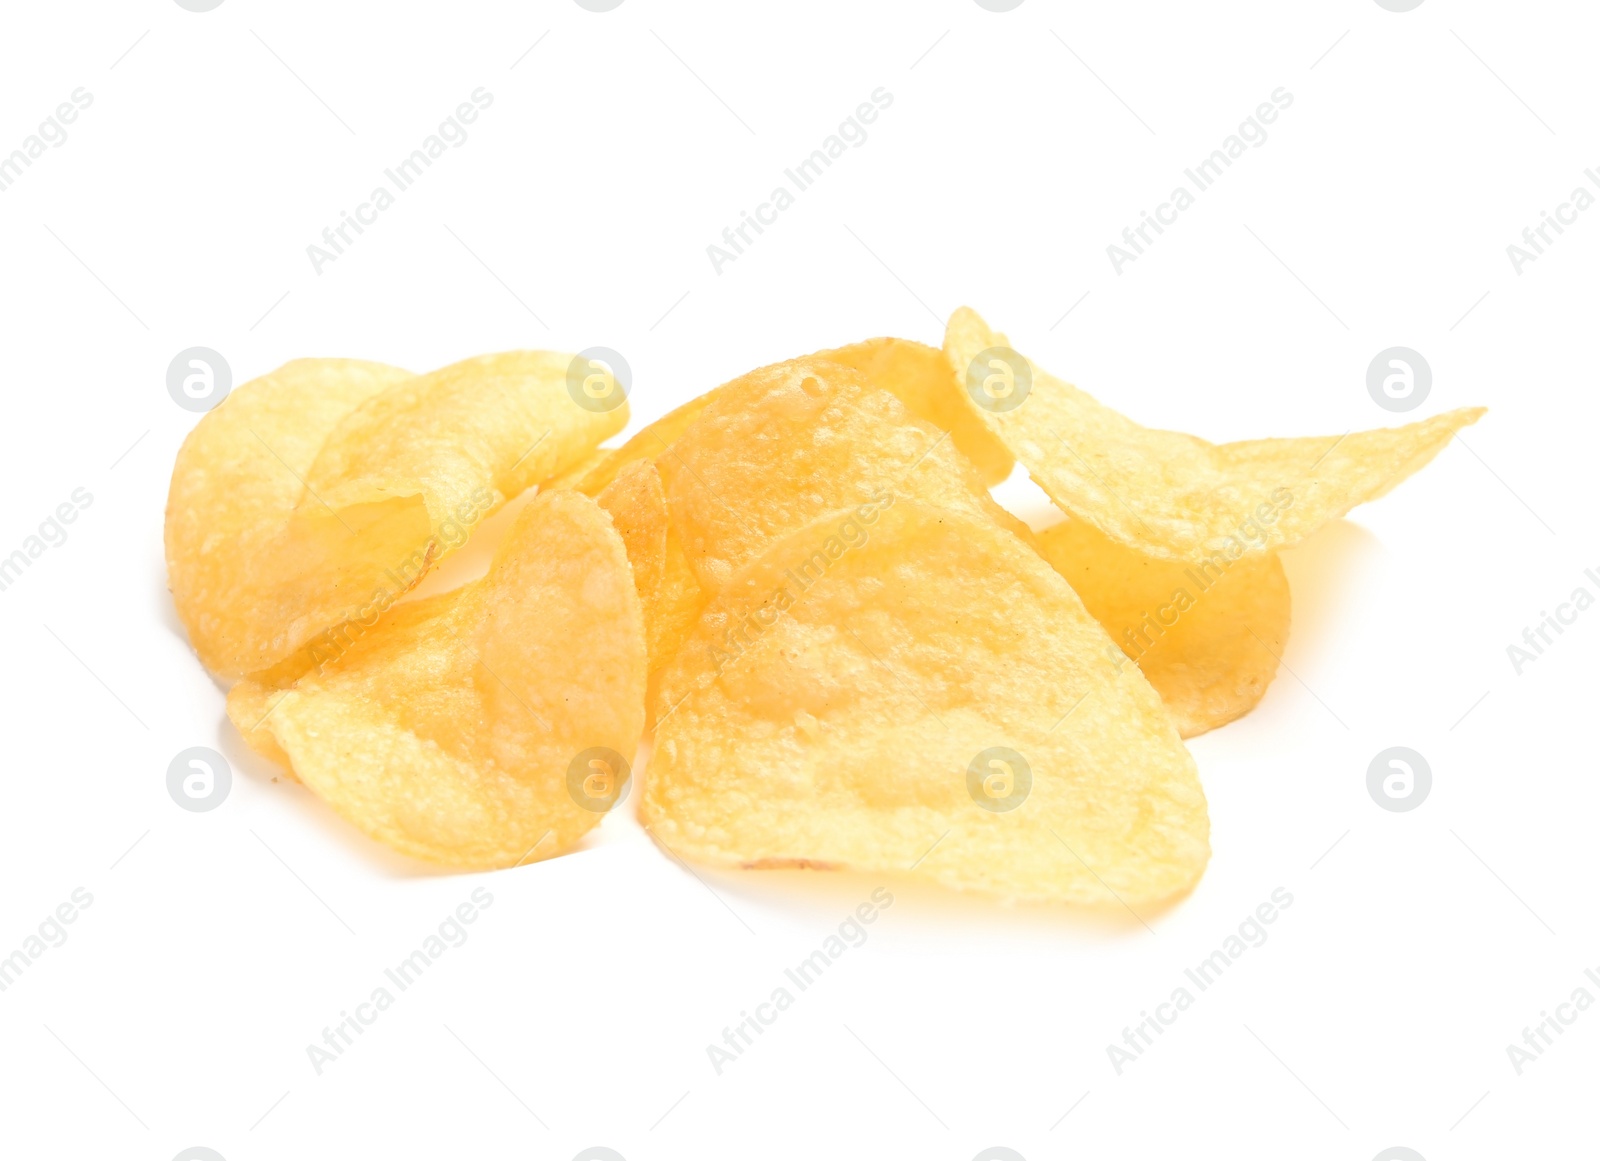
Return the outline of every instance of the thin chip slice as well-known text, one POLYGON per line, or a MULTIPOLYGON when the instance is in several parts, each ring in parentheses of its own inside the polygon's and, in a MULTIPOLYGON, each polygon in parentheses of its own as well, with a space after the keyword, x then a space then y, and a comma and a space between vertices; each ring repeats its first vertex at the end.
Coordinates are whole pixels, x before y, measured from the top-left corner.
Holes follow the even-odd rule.
POLYGON ((865 528, 866 539, 835 551, 836 527, 854 512, 829 513, 771 545, 717 596, 663 678, 656 740, 640 815, 659 842, 682 857, 745 867, 810 866, 902 874, 1015 898, 1135 907, 1179 895, 1198 881, 1209 855, 1207 810, 1193 761, 1138 667, 1110 664, 1110 641, 1063 579, 1022 541, 984 517, 897 499, 865 528))
POLYGON ((696 625, 706 597, 688 562, 679 537, 671 523, 660 476, 653 463, 645 459, 625 466, 614 481, 601 492, 597 502, 610 512, 627 548, 644 614, 652 687, 657 673, 668 663, 696 625))
POLYGON ((657 462, 673 519, 698 579, 709 592, 721 587, 742 564, 758 555, 772 539, 834 509, 881 507, 897 494, 982 516, 1026 536, 1026 529, 992 500, 972 464, 952 447, 947 434, 912 416, 892 394, 867 384, 857 372, 834 362, 809 357, 761 368, 720 388, 696 420, 657 462))
POLYGON ((1038 551, 1071 585, 1120 650, 1112 657, 1118 666, 1136 663, 1161 697, 1181 736, 1189 738, 1242 717, 1259 702, 1275 676, 1289 634, 1291 602, 1287 579, 1277 553, 1249 554, 1224 566, 1179 564, 1149 556, 1111 541, 1087 523, 1070 519, 1037 534, 1038 551))
POLYGON ((609 511, 624 540, 641 599, 647 640, 648 666, 646 729, 653 729, 655 696, 661 673, 696 626, 707 596, 690 566, 679 535, 671 523, 659 474, 651 460, 641 460, 627 464, 597 498, 601 506, 609 511))
POLYGON ((635 586, 644 610, 647 639, 650 635, 650 609, 659 598, 665 565, 665 545, 669 524, 664 493, 654 465, 647 460, 630 463, 595 498, 600 507, 609 513, 625 547, 632 569, 635 586))
POLYGON ((235 684, 228 694, 227 712, 241 736, 253 751, 282 768, 290 778, 298 781, 289 758, 266 725, 266 720, 292 681, 279 685, 250 678, 235 684))
POLYGON ((332 425, 307 425, 295 404, 307 393, 290 369, 246 385, 200 422, 177 459, 168 509, 168 558, 173 591, 198 653, 213 671, 228 678, 273 667, 303 649, 308 655, 299 668, 334 658, 445 556, 462 544, 476 523, 528 487, 561 472, 626 423, 626 405, 602 412, 579 406, 566 390, 567 356, 546 352, 515 352, 471 359, 423 376, 397 376, 383 391, 369 392, 332 425), (309 464, 303 454, 314 437, 321 437, 309 464))
POLYGON ((418 858, 465 868, 502 868, 566 851, 604 816, 588 783, 601 761, 614 798, 642 731, 646 657, 642 615, 623 543, 606 514, 591 500, 570 490, 538 496, 516 520, 485 578, 436 597, 405 603, 321 671, 308 673, 262 711, 263 688, 247 678, 229 694, 229 715, 243 731, 266 730, 304 783, 367 835, 418 858))
POLYGON ((941 350, 911 340, 883 337, 817 353, 816 357, 840 363, 859 371, 868 383, 891 392, 916 416, 949 433, 953 444, 974 464, 985 486, 995 486, 1009 477, 1014 461, 1011 453, 968 408, 961 397, 964 387, 955 377, 941 350))
POLYGON ((628 464, 644 460, 653 460, 664 453, 695 421, 716 394, 715 389, 695 398, 644 427, 617 448, 603 449, 594 461, 556 481, 556 486, 570 486, 591 496, 597 496, 628 464))
POLYGON ((304 493, 303 481, 327 438, 347 415, 370 398, 413 377, 410 372, 376 363, 334 359, 301 359, 286 364, 273 373, 240 386, 196 425, 178 452, 170 486, 165 529, 168 581, 177 611, 202 662, 213 672, 234 674, 242 667, 238 644, 259 633, 258 610, 248 597, 252 576, 277 548, 290 516, 304 493))
MULTIPOLYGON (((541 484, 541 488, 546 491, 568 488, 579 490, 591 495, 597 495, 600 489, 589 490, 585 487, 580 487, 592 473, 598 473, 602 466, 620 449, 599 447, 589 453, 579 461, 552 479, 541 484)), ((612 477, 609 473, 604 482, 608 484, 612 477)))
POLYGON ((1254 440, 1217 445, 1187 434, 1145 428, 1022 358, 972 310, 962 307, 950 318, 944 353, 965 384, 968 407, 1009 447, 1048 496, 1066 512, 1093 525, 1113 541, 1169 561, 1192 564, 1224 554, 1261 553, 1293 544, 1357 505, 1380 497, 1432 459, 1459 429, 1476 421, 1485 409, 1463 408, 1409 425, 1336 436, 1254 440))

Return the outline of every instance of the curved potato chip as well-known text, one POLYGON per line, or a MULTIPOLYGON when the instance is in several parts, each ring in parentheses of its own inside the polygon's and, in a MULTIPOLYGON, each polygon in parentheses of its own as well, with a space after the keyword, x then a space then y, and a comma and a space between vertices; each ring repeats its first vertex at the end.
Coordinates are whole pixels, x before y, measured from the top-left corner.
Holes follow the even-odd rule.
POLYGON ((627 548, 643 606, 652 672, 667 662, 692 630, 705 600, 670 520, 661 478, 654 464, 647 460, 629 463, 597 498, 599 504, 610 512, 627 548))
POLYGON ((1377 499, 1427 463, 1463 427, 1477 421, 1484 408, 1464 408, 1409 425, 1336 436, 1254 440, 1215 445, 1191 435, 1145 428, 1022 358, 972 310, 962 307, 950 318, 944 352, 965 385, 967 406, 1012 450, 1044 492, 1066 512, 1093 525, 1113 541, 1167 560, 1186 563, 1289 546, 1358 504, 1377 499))
POLYGON ((228 712, 242 732, 267 731, 302 781, 367 835, 415 857, 471 869, 507 866, 564 852, 601 820, 608 794, 615 801, 642 731, 646 657, 642 616, 623 544, 607 515, 591 500, 570 490, 537 497, 519 516, 484 578, 441 596, 405 603, 321 671, 306 674, 262 711, 264 688, 248 678, 229 693, 228 712))
POLYGON ((957 381, 942 351, 918 342, 892 337, 883 337, 817 353, 814 357, 841 363, 861 373, 868 383, 892 392, 912 414, 949 433, 953 444, 974 464, 985 487, 999 484, 1008 477, 1015 462, 1011 453, 963 403, 964 385, 957 381))
POLYGON ((653 727, 654 696, 660 673, 694 629, 706 597, 689 564, 676 530, 671 523, 659 474, 651 460, 629 462, 596 499, 611 515, 624 541, 641 598, 648 648, 649 678, 646 701, 646 729, 653 727))
MULTIPOLYGON (((579 461, 550 480, 544 482, 540 485, 543 490, 548 491, 566 488, 583 491, 592 496, 598 494, 598 489, 591 491, 581 486, 591 473, 597 472, 606 461, 620 449, 600 447, 590 452, 579 461)), ((603 482, 610 483, 609 477, 603 482)))
POLYGON ((303 480, 328 436, 347 415, 370 398, 413 377, 410 372, 376 363, 334 359, 301 359, 239 387, 203 417, 182 444, 174 466, 165 519, 165 547, 169 583, 176 609, 202 662, 213 672, 235 673, 244 668, 237 645, 257 632, 258 612, 247 596, 252 576, 271 555, 304 492, 303 480))
MULTIPOLYGON (((884 337, 821 352, 811 356, 842 364, 862 374, 868 382, 895 395, 912 414, 949 433, 957 448, 974 463, 985 486, 997 483, 1009 476, 1014 460, 1005 446, 968 412, 959 396, 961 388, 952 375, 947 361, 940 350, 907 340, 884 337)), ((660 457, 698 418, 701 413, 727 384, 723 384, 680 406, 642 429, 619 448, 602 449, 548 486, 569 486, 594 496, 612 481, 627 463, 660 457)))
POLYGON ((1135 905, 1169 898, 1194 886, 1208 859, 1208 818, 1195 767, 1155 693, 1134 665, 1118 669, 1107 660, 1110 641, 1063 579, 1023 542, 988 519, 897 499, 865 528, 865 538, 835 556, 828 548, 837 526, 854 512, 831 512, 768 547, 711 602, 694 636, 679 652, 663 680, 658 728, 640 815, 659 842, 684 857, 745 867, 806 865, 904 874, 1016 898, 1135 905), (822 573, 802 581, 802 563, 821 556, 822 573))
POLYGON ((602 450, 594 463, 589 465, 581 472, 572 472, 557 482, 558 486, 569 486, 592 496, 596 495, 614 480, 625 466, 641 460, 653 460, 664 453, 696 420, 717 393, 718 388, 697 397, 649 424, 617 448, 602 450))
POLYGON ((970 462, 951 447, 947 435, 909 414, 892 394, 867 384, 857 372, 833 362, 810 357, 764 367, 719 388, 698 418, 657 462, 673 519, 701 585, 714 592, 773 539, 824 512, 856 506, 882 506, 896 492, 944 507, 983 516, 1027 537, 1027 529, 992 501, 970 462))
POLYGON ((625 547, 632 568, 635 585, 645 612, 646 634, 650 636, 650 608, 658 598, 663 578, 668 521, 665 499, 658 474, 650 461, 635 461, 624 466, 617 476, 595 498, 600 507, 609 513, 625 547))
POLYGON ((271 684, 253 677, 237 682, 229 692, 227 703, 227 713, 245 742, 254 752, 281 767, 291 779, 298 781, 289 758, 265 723, 286 688, 293 684, 293 680, 278 684, 271 684))
POLYGON ((1289 632, 1291 603, 1287 578, 1277 553, 1247 554, 1221 571, 1214 565, 1190 566, 1155 558, 1111 541, 1085 522, 1071 519, 1036 534, 1039 553, 1066 579, 1122 652, 1113 659, 1119 666, 1133 659, 1160 695, 1181 736, 1190 738, 1243 716, 1258 703, 1275 676, 1289 632))
POLYGON ((300 669, 335 657, 446 555, 464 543, 473 525, 529 486, 560 472, 626 423, 626 406, 594 412, 573 402, 566 387, 567 356, 544 352, 512 352, 470 359, 423 376, 405 376, 368 395, 331 426, 298 432, 302 419, 287 407, 304 391, 283 392, 283 373, 246 385, 200 422, 178 457, 169 502, 168 558, 174 592, 197 650, 212 670, 226 677, 273 667, 304 648, 300 669), (279 506, 231 511, 236 490, 273 497, 279 506), (284 397, 219 421, 241 395, 252 401, 268 395, 284 397), (303 470, 290 460, 314 434, 325 438, 303 470), (266 433, 252 423, 256 409, 272 414, 279 424, 266 433), (294 477, 294 504, 280 507, 290 490, 284 476, 294 477), (227 466, 220 481, 209 466, 215 461, 227 466), (190 557, 197 551, 206 559, 198 570, 190 557), (250 524, 243 538, 228 534, 250 524))

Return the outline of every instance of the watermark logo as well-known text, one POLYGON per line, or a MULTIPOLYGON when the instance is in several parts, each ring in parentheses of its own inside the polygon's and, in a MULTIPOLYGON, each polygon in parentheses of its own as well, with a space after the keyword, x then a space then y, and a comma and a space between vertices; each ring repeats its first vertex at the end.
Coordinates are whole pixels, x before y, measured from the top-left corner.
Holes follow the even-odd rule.
MULTIPOLYGON (((1542 609, 1535 627, 1524 627, 1521 646, 1515 643, 1507 646, 1507 654, 1517 676, 1521 677, 1527 665, 1537 661, 1565 630, 1576 623, 1579 616, 1595 603, 1595 597, 1587 587, 1579 585, 1571 593, 1568 600, 1556 605, 1554 614, 1542 609)), ((1585 578, 1600 588, 1600 572, 1592 568, 1585 570, 1585 578)))
MULTIPOLYGON (((224 0, 173 0, 179 7, 187 11, 201 13, 212 11, 221 6, 224 0)), ((201 1150, 195 1154, 196 1161, 201 1161, 200 1152, 206 1155, 204 1161, 222 1161, 221 1157, 208 1150, 201 1150)), ((185 1161, 189 1154, 184 1154, 177 1161, 185 1161)))
POLYGON ((609 412, 624 404, 631 390, 631 369, 622 355, 613 349, 596 346, 580 351, 570 362, 566 378, 567 393, 578 406, 592 412, 609 412))
POLYGON ((225 758, 214 750, 204 747, 192 747, 177 754, 169 764, 166 781, 169 794, 177 805, 186 810, 199 813, 208 812, 222 805, 230 793, 232 781, 231 769, 225 758))
POLYGON ((51 949, 61 947, 70 936, 65 927, 75 922, 94 902, 94 897, 84 887, 78 887, 37 925, 36 933, 31 933, 8 955, 0 947, 0 992, 4 992, 18 981, 19 977, 51 949))
POLYGON ((1202 160, 1182 171, 1188 185, 1176 184, 1166 200, 1157 204, 1154 213, 1142 210, 1138 224, 1122 230, 1121 243, 1108 244, 1106 253, 1119 277, 1126 267, 1144 255, 1157 239, 1178 222, 1181 214, 1198 203, 1197 195, 1208 191, 1232 165, 1249 151, 1265 144, 1269 136, 1268 127, 1293 104, 1295 97, 1280 85, 1215 149, 1202 160))
POLYGON ((1409 748, 1396 746, 1383 750, 1371 760, 1367 774, 1367 788, 1374 802, 1384 809, 1393 812, 1408 812, 1420 806, 1427 798, 1431 789, 1431 768, 1421 754, 1409 748))
MULTIPOLYGON (((573 1161, 627 1161, 619 1151, 604 1146, 594 1146, 583 1150, 574 1156, 573 1161)), ((622 0, 576 0, 582 6, 597 11, 603 11, 617 6, 622 0)))
MULTIPOLYGON (((1521 244, 1513 243, 1507 246, 1507 254, 1515 273, 1520 276, 1526 265, 1537 261, 1556 240, 1566 232, 1565 227, 1575 225, 1579 219, 1579 214, 1597 204, 1596 194, 1579 185, 1572 192, 1567 200, 1557 204, 1554 213, 1541 209, 1539 223, 1522 230, 1521 244)), ((1584 170, 1584 175, 1594 187, 1600 188, 1600 172, 1592 167, 1584 170)))
MULTIPOLYGON (((1581 985, 1573 990, 1566 1001, 1556 1004, 1554 1013, 1543 1009, 1540 1014, 1541 1019, 1531 1027, 1523 1027, 1521 1044, 1509 1043, 1506 1048, 1507 1057, 1517 1076, 1521 1076, 1526 1066, 1538 1060, 1568 1028, 1574 1025, 1582 1014, 1595 1004, 1595 994, 1586 986, 1581 985)), ((1593 968, 1585 968, 1587 982, 1600 988, 1600 974, 1593 968)))
POLYGON ((967 770, 967 790, 974 802, 983 809, 996 813, 1007 813, 1020 807, 1028 797, 1032 787, 1031 768, 1023 756, 1010 748, 997 746, 984 749, 973 758, 967 770))
POLYGON ((79 487, 38 525, 36 533, 26 536, 19 547, 6 554, 0 547, 0 591, 6 591, 19 580, 24 572, 50 549, 62 546, 68 540, 68 533, 64 525, 75 523, 82 510, 93 504, 94 496, 84 488, 79 487))
POLYGON ((1184 969, 1185 982, 1174 988, 1167 999, 1154 1005, 1154 1011, 1141 1010, 1137 1022, 1123 1028, 1121 1043, 1106 1044, 1107 1058, 1116 1075, 1121 1076, 1126 1068, 1140 1059, 1191 1006, 1250 950, 1261 947, 1270 938, 1267 926, 1276 922, 1294 903, 1294 897, 1285 887, 1275 888, 1208 956, 1193 967, 1184 969))
POLYGON ((617 751, 604 747, 592 747, 579 753, 569 765, 566 782, 569 794, 575 803, 586 810, 595 813, 606 813, 625 799, 630 783, 630 769, 625 759, 617 751))
POLYGON ((168 392, 179 407, 192 412, 207 412, 222 402, 232 388, 232 371, 225 358, 215 350, 200 345, 180 351, 169 364, 166 379, 168 392))
POLYGON ((1030 362, 1009 347, 990 347, 979 353, 969 364, 966 376, 966 387, 969 395, 980 408, 992 412, 1008 412, 1022 405, 1031 391, 1032 375, 1030 362))
POLYGON ((86 88, 78 87, 70 95, 70 101, 62 102, 38 126, 35 132, 26 137, 20 146, 7 154, 0 153, 0 193, 5 192, 21 178, 22 174, 47 153, 47 148, 59 148, 67 142, 69 136, 66 126, 75 122, 82 112, 93 104, 94 96, 86 88))
MULTIPOLYGON (((1012 11, 1021 6, 1024 0, 974 0, 979 7, 991 12, 1001 13, 1012 11)), ((1008 1157, 1015 1156, 1017 1161, 1021 1161, 1020 1155, 1014 1155, 1008 1150, 1002 1150, 1008 1157)), ((989 1157, 990 1153, 980 1154, 980 1160, 989 1157)), ((1000 1153, 993 1153, 996 1158, 1000 1158, 1000 1153)))
POLYGON ((368 228, 376 224, 383 213, 397 204, 398 196, 411 189, 434 164, 448 152, 466 144, 470 136, 468 128, 494 103, 495 96, 481 85, 471 92, 467 101, 463 101, 406 157, 382 172, 387 184, 376 184, 366 200, 356 204, 354 213, 341 209, 339 220, 322 231, 320 241, 306 245, 306 253, 315 273, 320 276, 324 266, 337 262, 368 228))
MULTIPOLYGON (((1412 11, 1421 6, 1424 0, 1374 0, 1379 7, 1392 12, 1402 13, 1412 11)), ((1417 1161, 1422 1161, 1421 1157, 1408 1150, 1400 1150, 1395 1156, 1395 1161, 1401 1161, 1401 1153, 1408 1159, 1413 1158, 1417 1161)))
POLYGON ((707 1043, 706 1050, 708 1062, 719 1077, 725 1069, 743 1055, 767 1029, 777 1023, 781 1015, 851 949, 860 947, 869 938, 866 928, 894 903, 894 896, 885 887, 876 887, 869 898, 856 907, 812 953, 793 967, 784 969, 785 983, 774 988, 766 1000, 754 1005, 754 1011, 741 1010, 739 1021, 723 1029, 722 1041, 707 1043))
POLYGON ((764 232, 778 222, 780 214, 797 204, 798 195, 810 189, 833 164, 851 149, 861 147, 869 138, 868 127, 894 103, 894 95, 880 85, 849 115, 805 158, 783 172, 787 184, 776 184, 766 200, 757 203, 753 212, 741 209, 738 224, 724 228, 719 242, 708 244, 706 252, 716 274, 743 255, 764 232))
MULTIPOLYGON (((619 7, 624 0, 574 0, 578 7, 591 12, 600 13, 612 11, 619 7)), ((606 1154, 608 1159, 613 1155, 611 1150, 601 1150, 606 1154)), ((595 1157, 596 1161, 600 1161, 600 1154, 596 1152, 595 1157)), ((615 1155, 615 1161, 622 1161, 620 1155, 615 1155)))
POLYGON ((1431 369, 1425 358, 1417 351, 1403 346, 1394 346, 1379 352, 1369 364, 1366 377, 1368 393, 1380 407, 1391 412, 1408 412, 1418 407, 1428 397, 1432 380, 1431 369))
MULTIPOLYGON (((973 1161, 1026 1161, 1025 1157, 1018 1151, 1007 1147, 995 1146, 983 1150, 974 1156, 973 1161)), ((987 8, 990 4, 983 4, 983 0, 977 1, 987 8)), ((1015 7, 1016 3, 1008 6, 1015 7)), ((993 10, 1005 10, 997 8, 993 10)))
MULTIPOLYGON (((1396 1146, 1383 1150, 1374 1157, 1373 1161, 1426 1161, 1422 1154, 1412 1148, 1396 1146)), ((1380 5, 1399 11, 1403 11, 1407 8, 1414 8, 1422 0, 1415 0, 1404 7, 1395 6, 1402 0, 1390 0, 1390 4, 1379 0, 1380 5)))
POLYGON ((468 925, 475 923, 494 903, 494 897, 485 887, 472 888, 470 896, 457 905, 411 953, 393 967, 383 970, 384 982, 372 989, 367 999, 354 1005, 354 1012, 342 1008, 339 1021, 323 1028, 321 1041, 306 1044, 307 1061, 319 1077, 330 1064, 338 1060, 396 1001, 448 952, 464 945, 469 939, 468 925))
MULTIPOLYGON (((197 1146, 183 1150, 174 1157, 172 1161, 227 1161, 221 1153, 211 1148, 197 1146)), ((178 0, 181 6, 201 11, 216 7, 222 0, 215 0, 201 7, 202 0, 178 0)))

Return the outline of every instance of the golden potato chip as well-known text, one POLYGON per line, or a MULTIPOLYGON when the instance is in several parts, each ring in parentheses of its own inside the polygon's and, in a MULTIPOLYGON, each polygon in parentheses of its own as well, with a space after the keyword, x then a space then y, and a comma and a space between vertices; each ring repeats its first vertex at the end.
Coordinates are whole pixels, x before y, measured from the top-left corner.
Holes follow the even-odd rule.
POLYGON ((618 798, 642 730, 646 655, 642 614, 622 541, 607 515, 589 498, 567 489, 538 497, 519 515, 485 578, 440 596, 404 603, 319 671, 309 672, 262 710, 264 688, 247 678, 229 694, 229 714, 244 733, 266 730, 302 781, 366 834, 407 854, 463 868, 501 867, 550 856, 570 848, 618 798))
POLYGON ((645 612, 646 634, 650 635, 650 607, 658 598, 664 570, 665 544, 668 527, 666 503, 659 476, 651 462, 646 460, 626 464, 614 479, 595 497, 600 507, 609 513, 625 547, 632 569, 635 586, 645 612))
POLYGON ((659 473, 653 463, 645 459, 627 464, 597 498, 601 506, 610 512, 628 550, 643 607, 652 673, 670 659, 695 625, 705 599, 669 519, 667 504, 659 473))
POLYGON ((306 421, 296 402, 307 393, 293 368, 244 386, 201 421, 178 456, 168 507, 168 561, 175 599, 198 653, 212 670, 226 677, 273 667, 304 647, 311 665, 338 655, 358 627, 371 625, 443 556, 463 544, 472 526, 525 488, 561 472, 626 423, 626 403, 608 411, 589 410, 569 396, 565 377, 571 357, 547 352, 515 352, 471 359, 423 376, 397 376, 383 391, 369 392, 331 426, 306 421), (322 437, 309 464, 303 454, 314 437, 322 437))
POLYGON ((169 491, 165 530, 168 581, 177 611, 202 662, 213 672, 238 672, 237 644, 255 633, 257 613, 246 597, 252 577, 277 548, 286 524, 305 491, 303 481, 327 437, 349 413, 368 399, 413 377, 410 372, 376 363, 333 359, 301 359, 236 389, 194 427, 178 453, 169 491))
POLYGON ((228 694, 227 711, 243 739, 253 751, 282 768, 290 778, 298 781, 289 758, 266 725, 265 720, 287 688, 293 684, 293 678, 279 684, 253 677, 237 682, 228 694))
POLYGON ((716 393, 714 389, 677 408, 643 428, 618 448, 603 449, 594 462, 580 472, 570 473, 557 482, 594 496, 614 480, 627 464, 643 460, 653 460, 665 452, 698 417, 716 393))
POLYGON ((1275 676, 1290 628, 1290 589, 1277 552, 1249 554, 1226 566, 1179 564, 1146 555, 1110 540, 1085 522, 1069 519, 1036 535, 1039 552, 1066 579, 1122 652, 1113 658, 1119 666, 1136 662, 1162 699, 1181 736, 1191 737, 1241 717, 1258 703, 1275 676))
POLYGON ((856 509, 828 513, 768 546, 720 591, 662 679, 655 745, 640 814, 656 839, 682 857, 749 868, 800 865, 903 874, 1016 898, 1135 906, 1168 898, 1192 888, 1208 860, 1208 818, 1195 767, 1154 691, 1136 667, 1111 664, 1112 643, 1063 579, 1026 544, 987 518, 894 497, 890 506, 862 518, 856 509))
POLYGON ((698 418, 657 461, 672 517, 698 579, 713 592, 776 537, 827 511, 855 506, 883 506, 896 493, 984 516, 1026 536, 1026 530, 991 499, 970 462, 952 447, 948 435, 909 414, 894 396, 868 384, 852 369, 812 357, 764 367, 719 388, 698 418))
POLYGON ((966 386, 967 406, 1009 447, 1048 496, 1066 512, 1094 526, 1113 541, 1169 561, 1189 564, 1289 546, 1358 504, 1378 498, 1427 463, 1463 427, 1478 420, 1484 408, 1464 408, 1409 425, 1336 436, 1253 440, 1219 445, 1182 433, 1144 428, 1021 357, 973 311, 962 307, 951 317, 944 353, 966 386))
POLYGON ((1014 461, 1011 453, 971 411, 961 397, 965 387, 956 379, 942 351, 914 341, 885 337, 819 352, 815 357, 837 362, 859 371, 868 383, 891 392, 914 415, 949 433, 952 443, 974 464, 985 487, 996 485, 1009 477, 1014 461))
POLYGON ((706 596, 689 564, 676 530, 671 523, 659 474, 651 460, 639 460, 627 464, 597 498, 598 503, 610 512, 627 548, 642 603, 648 650, 648 668, 646 729, 653 727, 654 696, 660 673, 697 624, 706 596))
MULTIPOLYGON (((591 473, 595 473, 620 449, 601 447, 593 450, 576 463, 552 479, 544 482, 539 486, 546 491, 568 488, 583 491, 587 494, 598 495, 599 488, 591 491, 579 485, 584 483, 591 473)), ((608 474, 604 482, 609 483, 612 476, 608 474)))
MULTIPOLYGON (((868 382, 895 395, 912 414, 949 433, 957 448, 974 463, 985 486, 1005 480, 1014 464, 1010 451, 967 411, 947 361, 938 349, 898 338, 878 338, 812 355, 858 370, 868 382)), ((726 384, 697 397, 642 429, 619 448, 601 450, 548 486, 570 486, 595 496, 630 462, 659 457, 688 429, 726 384)))

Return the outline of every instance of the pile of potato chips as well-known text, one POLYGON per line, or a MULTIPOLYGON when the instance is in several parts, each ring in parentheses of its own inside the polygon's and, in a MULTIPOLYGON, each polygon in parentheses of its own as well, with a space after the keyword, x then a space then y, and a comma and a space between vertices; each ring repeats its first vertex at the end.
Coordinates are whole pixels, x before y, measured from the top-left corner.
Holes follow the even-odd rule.
POLYGON ((507 867, 569 851, 623 796, 642 736, 655 736, 639 813, 654 838, 678 857, 731 866, 844 868, 908 875, 1010 898, 1127 905, 1168 899, 1193 887, 1209 858, 1207 806, 1192 758, 1181 740, 1246 714, 1272 681, 1289 631, 1290 596, 1277 552, 1411 475, 1482 411, 1468 408, 1393 430, 1224 444, 1140 426, 1031 364, 969 309, 952 316, 942 350, 884 337, 760 368, 701 396, 607 450, 599 445, 627 425, 625 393, 603 364, 540 351, 476 357, 424 376, 356 360, 299 360, 238 389, 199 422, 177 456, 165 523, 170 588, 196 653, 230 688, 227 712, 246 740, 372 837, 417 857, 464 868, 507 867), (489 515, 535 487, 482 578, 435 597, 407 595, 489 515), (1019 460, 1066 518, 1036 534, 989 495, 1019 460))

